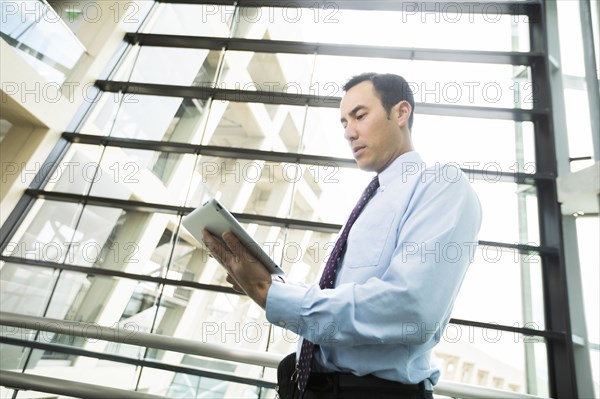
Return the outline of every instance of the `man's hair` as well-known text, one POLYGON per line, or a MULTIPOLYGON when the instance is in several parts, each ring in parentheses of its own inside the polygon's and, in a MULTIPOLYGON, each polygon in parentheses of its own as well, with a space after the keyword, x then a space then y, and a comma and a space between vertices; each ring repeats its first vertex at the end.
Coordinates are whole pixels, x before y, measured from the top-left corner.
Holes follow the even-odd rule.
POLYGON ((407 81, 401 76, 392 74, 364 73, 353 77, 347 81, 343 87, 343 91, 347 91, 356 85, 365 81, 370 81, 379 97, 384 108, 387 112, 389 117, 392 107, 401 101, 406 101, 410 104, 412 111, 408 121, 409 129, 412 129, 415 105, 413 93, 407 81))

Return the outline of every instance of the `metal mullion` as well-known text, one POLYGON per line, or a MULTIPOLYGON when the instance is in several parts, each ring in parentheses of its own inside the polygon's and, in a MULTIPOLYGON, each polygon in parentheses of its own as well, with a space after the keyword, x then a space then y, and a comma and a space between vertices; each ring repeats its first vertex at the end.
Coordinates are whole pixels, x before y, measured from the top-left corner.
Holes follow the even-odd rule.
MULTIPOLYGON (((87 144, 97 144, 127 148, 176 153, 199 154, 199 155, 238 159, 259 160, 274 162, 284 162, 311 165, 324 165, 357 169, 356 160, 349 158, 341 158, 307 154, 284 152, 268 151, 252 149, 194 144, 112 137, 65 132, 62 136, 71 142, 87 144)), ((540 180, 552 180, 555 176, 541 173, 532 174, 507 172, 495 170, 487 170, 467 168, 460 168, 471 179, 493 182, 512 182, 520 184, 529 184, 533 185, 540 180)))
POLYGON ((277 162, 284 162, 314 165, 328 165, 335 164, 335 166, 356 168, 356 164, 354 160, 349 158, 340 158, 316 155, 285 152, 268 151, 245 148, 241 148, 172 142, 146 140, 90 135, 68 132, 64 132, 63 137, 68 140, 76 143, 89 144, 99 144, 107 146, 114 146, 134 149, 138 149, 176 153, 198 154, 200 155, 242 159, 261 160, 277 162))
POLYGON ((175 35, 163 34, 137 33, 126 33, 125 39, 128 43, 144 46, 188 48, 218 50, 225 46, 229 50, 268 53, 345 56, 352 57, 381 58, 398 59, 416 61, 438 61, 517 65, 529 65, 544 56, 540 53, 464 50, 452 50, 428 48, 415 48, 380 46, 352 45, 276 40, 264 40, 254 39, 175 35))
POLYGON ((478 243, 479 246, 486 246, 502 248, 514 250, 522 254, 529 254, 533 253, 546 254, 557 254, 557 249, 552 247, 540 246, 535 246, 524 244, 513 244, 493 241, 479 240, 478 243))
MULTIPOLYGON (((302 94, 268 91, 252 91, 198 87, 118 81, 97 80, 95 84, 102 90, 108 92, 119 92, 142 95, 150 95, 183 98, 194 98, 205 100, 211 97, 215 100, 271 104, 278 105, 307 106, 329 108, 339 108, 340 97, 319 96, 308 94, 302 94)), ((514 108, 500 108, 477 106, 465 106, 449 104, 417 103, 415 107, 420 114, 461 117, 507 120, 519 122, 528 121, 534 121, 549 114, 547 108, 522 109, 514 108)))
MULTIPOLYGON (((449 12, 448 8, 442 8, 443 2, 428 0, 419 2, 402 0, 372 0, 366 1, 344 0, 329 1, 319 0, 280 0, 276 1, 270 0, 209 0, 202 1, 202 5, 209 5, 251 7, 269 7, 302 8, 319 8, 332 10, 332 5, 338 10, 391 11, 419 12, 420 10, 431 12, 449 12)), ((452 12, 458 10, 464 14, 477 14, 490 13, 512 15, 528 15, 532 13, 532 9, 540 8, 540 0, 523 0, 521 1, 506 1, 496 2, 491 6, 486 2, 452 2, 452 12)), ((198 5, 198 0, 157 0, 158 2, 170 4, 189 4, 198 5)))
POLYGON ((248 385, 262 387, 271 389, 275 388, 276 384, 266 381, 236 376, 229 374, 221 373, 183 366, 179 366, 155 361, 133 358, 101 352, 96 352, 65 345, 26 340, 4 336, 0 336, 0 342, 5 344, 42 350, 63 353, 71 355, 87 357, 120 363, 146 367, 180 373, 221 380, 248 385))
MULTIPOLYGON (((550 396, 560 398, 579 397, 576 379, 568 297, 566 265, 564 257, 564 244, 562 238, 561 212, 557 194, 556 180, 538 182, 537 189, 537 196, 539 220, 539 230, 541 245, 557 248, 557 252, 540 254, 542 262, 542 285, 545 314, 545 326, 551 330, 564 332, 565 340, 548 341, 547 346, 548 372, 550 396)), ((537 15, 530 19, 530 48, 534 51, 542 51, 546 56, 543 62, 531 65, 531 72, 534 98, 537 103, 549 110, 547 115, 534 121, 536 166, 538 171, 556 176, 558 170, 556 157, 555 132, 552 96, 563 95, 550 91, 552 62, 548 40, 557 38, 554 31, 548 31, 556 26, 549 27, 548 18, 556 18, 548 13, 550 6, 544 4, 537 15)))
POLYGON ((127 200, 113 198, 93 196, 87 196, 78 194, 39 190, 31 189, 27 189, 25 193, 31 196, 44 199, 58 201, 76 203, 80 203, 84 205, 109 206, 129 210, 152 213, 157 212, 175 215, 189 212, 191 208, 187 208, 179 206, 154 203, 146 203, 141 201, 127 200))
POLYGON ((179 280, 174 280, 162 277, 156 277, 140 274, 118 271, 120 270, 98 268, 92 267, 67 264, 62 264, 46 261, 0 255, 0 260, 11 263, 21 264, 26 266, 62 270, 91 275, 96 275, 110 277, 123 278, 138 281, 142 281, 178 287, 183 287, 213 292, 241 295, 229 287, 209 284, 198 283, 193 281, 179 280))
MULTIPOLYGON (((159 212, 173 215, 180 214, 187 214, 196 208, 171 205, 167 205, 155 203, 147 203, 139 201, 126 200, 94 196, 85 196, 77 194, 46 191, 42 190, 26 190, 26 194, 36 198, 41 198, 66 202, 81 203, 88 205, 94 205, 108 207, 112 207, 143 212, 159 212)), ((289 219, 263 215, 247 214, 232 212, 232 215, 238 219, 241 223, 258 223, 269 226, 286 227, 300 229, 307 229, 319 232, 332 233, 337 233, 341 227, 341 225, 331 223, 315 222, 297 219, 289 219)))
MULTIPOLYGON (((85 196, 77 194, 45 191, 41 190, 27 190, 26 193, 32 197, 43 198, 50 200, 58 200, 66 202, 83 203, 87 205, 94 205, 107 207, 116 207, 124 209, 145 212, 158 212, 175 215, 176 214, 187 214, 196 208, 128 200, 91 196, 85 196)), ((272 226, 295 229, 310 230, 327 233, 338 233, 341 226, 340 224, 309 221, 307 220, 283 218, 271 216, 231 212, 241 223, 256 223, 268 226, 272 226)), ((479 240, 480 245, 496 246, 504 248, 517 250, 522 253, 529 253, 533 251, 543 254, 547 254, 552 255, 558 253, 555 247, 542 245, 538 247, 522 244, 513 244, 490 241, 485 241, 479 240)))
POLYGON ((538 336, 550 340, 564 340, 565 336, 563 332, 559 332, 546 330, 539 330, 527 328, 509 326, 505 325, 491 323, 479 322, 470 320, 451 318, 449 322, 450 324, 461 325, 480 328, 517 333, 529 336, 538 336))

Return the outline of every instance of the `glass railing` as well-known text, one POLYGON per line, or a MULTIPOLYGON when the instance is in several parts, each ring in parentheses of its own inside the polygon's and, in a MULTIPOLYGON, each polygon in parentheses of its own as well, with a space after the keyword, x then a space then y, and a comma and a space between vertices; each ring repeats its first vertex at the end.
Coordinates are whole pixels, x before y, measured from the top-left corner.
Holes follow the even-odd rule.
POLYGON ((57 83, 61 85, 86 51, 83 45, 49 4, 43 0, 26 0, 18 1, 0 0, 0 6, 2 11, 0 27, 0 36, 9 44, 19 50, 18 52, 35 70, 49 82, 57 83))

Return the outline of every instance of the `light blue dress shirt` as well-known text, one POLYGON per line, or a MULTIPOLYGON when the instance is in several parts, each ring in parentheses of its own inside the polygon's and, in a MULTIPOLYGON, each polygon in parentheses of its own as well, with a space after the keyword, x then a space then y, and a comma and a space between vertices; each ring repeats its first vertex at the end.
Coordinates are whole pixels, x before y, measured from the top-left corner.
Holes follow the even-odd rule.
POLYGON ((290 330, 319 345, 314 357, 316 371, 339 371, 362 375, 371 374, 384 379, 413 384, 428 378, 435 384, 439 378, 439 371, 431 357, 431 351, 439 341, 450 317, 453 304, 468 267, 473 258, 481 221, 481 208, 478 199, 466 177, 458 167, 449 165, 425 166, 418 153, 412 151, 402 155, 379 174, 380 188, 361 213, 350 231, 346 251, 339 266, 335 288, 321 290, 318 285, 273 282, 267 296, 266 317, 270 322, 290 330))

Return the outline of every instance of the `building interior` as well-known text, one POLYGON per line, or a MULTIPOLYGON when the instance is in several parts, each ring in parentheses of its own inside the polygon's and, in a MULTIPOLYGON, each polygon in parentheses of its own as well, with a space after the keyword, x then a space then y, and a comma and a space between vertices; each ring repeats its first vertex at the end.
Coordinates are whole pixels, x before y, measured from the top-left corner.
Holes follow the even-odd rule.
POLYGON ((275 398, 277 363, 297 348, 298 336, 267 321, 261 308, 226 283, 226 273, 200 242, 180 224, 183 217, 212 197, 222 202, 293 280, 309 283, 317 281, 338 232, 371 175, 358 169, 343 135, 338 110, 344 82, 360 72, 398 73, 406 78, 415 94, 414 144, 428 164, 458 164, 479 196, 484 214, 477 249, 440 344, 434 350, 442 372, 435 398, 600 398, 600 232, 599 3, 594 0, 514 0, 470 2, 227 0, 113 0, 107 1, 1 0, 0 231, 0 397, 17 399, 117 397, 140 398, 275 398))

